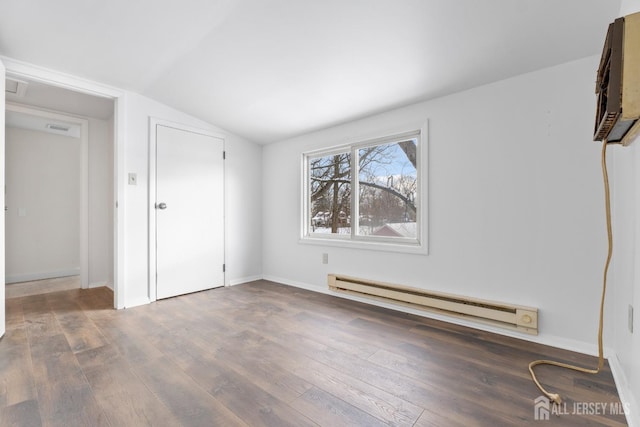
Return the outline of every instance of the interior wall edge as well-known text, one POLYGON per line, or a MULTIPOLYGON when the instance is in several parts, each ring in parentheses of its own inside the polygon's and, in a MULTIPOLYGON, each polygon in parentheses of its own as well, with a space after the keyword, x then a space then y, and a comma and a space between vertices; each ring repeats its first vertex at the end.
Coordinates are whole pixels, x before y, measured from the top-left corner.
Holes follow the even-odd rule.
POLYGON ((630 387, 622 366, 618 358, 618 355, 614 353, 607 358, 618 393, 620 400, 625 408, 627 408, 626 418, 627 422, 630 427, 640 427, 640 409, 635 400, 633 392, 630 387))

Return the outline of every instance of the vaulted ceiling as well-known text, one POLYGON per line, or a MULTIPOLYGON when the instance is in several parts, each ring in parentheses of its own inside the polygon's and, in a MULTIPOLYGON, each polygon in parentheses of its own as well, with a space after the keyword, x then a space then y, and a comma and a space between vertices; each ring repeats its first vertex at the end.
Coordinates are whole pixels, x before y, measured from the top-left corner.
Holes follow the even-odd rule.
POLYGON ((0 54, 5 56, 134 91, 164 103, 258 143, 268 143, 404 105, 452 93, 519 74, 599 53, 608 23, 618 15, 620 0, 145 0, 1 0, 0 5, 0 54))

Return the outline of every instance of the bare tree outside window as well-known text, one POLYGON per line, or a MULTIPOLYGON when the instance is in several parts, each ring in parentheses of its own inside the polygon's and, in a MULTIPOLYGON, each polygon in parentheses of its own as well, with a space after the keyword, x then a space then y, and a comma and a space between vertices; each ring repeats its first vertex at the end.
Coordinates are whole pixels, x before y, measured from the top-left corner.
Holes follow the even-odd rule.
POLYGON ((390 237, 398 237, 417 238, 416 219, 417 179, 416 156, 415 158, 417 139, 404 141, 397 142, 359 149, 360 158, 367 158, 366 162, 361 162, 359 169, 359 221, 358 234, 365 235, 376 235, 390 237))
POLYGON ((350 151, 321 157, 310 158, 309 163, 311 194, 311 226, 313 231, 336 234, 351 234, 350 223, 346 220, 350 217, 351 203, 351 156, 350 151))
POLYGON ((308 164, 309 206, 309 229, 311 233, 330 234, 336 235, 377 236, 387 238, 400 238, 417 239, 417 200, 418 194, 417 151, 418 137, 411 137, 395 140, 388 140, 383 143, 344 148, 343 152, 335 152, 307 157, 308 164), (357 174, 351 171, 357 167, 357 174))

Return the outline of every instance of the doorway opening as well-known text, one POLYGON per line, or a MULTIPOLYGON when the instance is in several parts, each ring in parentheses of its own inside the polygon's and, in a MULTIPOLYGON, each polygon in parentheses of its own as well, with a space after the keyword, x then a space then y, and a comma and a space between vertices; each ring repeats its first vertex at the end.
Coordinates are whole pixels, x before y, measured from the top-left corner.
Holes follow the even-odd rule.
POLYGON ((115 106, 114 99, 94 96, 44 82, 7 74, 7 83, 18 79, 21 90, 14 93, 6 91, 6 148, 5 167, 7 176, 5 218, 6 298, 61 290, 78 287, 84 288, 106 286, 115 290, 114 234, 115 106))

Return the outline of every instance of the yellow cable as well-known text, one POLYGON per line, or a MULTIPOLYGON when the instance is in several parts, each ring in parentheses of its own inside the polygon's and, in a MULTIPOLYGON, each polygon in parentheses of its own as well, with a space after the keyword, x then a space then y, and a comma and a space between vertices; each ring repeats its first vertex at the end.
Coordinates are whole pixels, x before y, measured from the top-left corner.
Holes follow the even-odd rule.
POLYGON ((538 360, 534 361, 529 364, 529 370, 533 380, 536 385, 544 395, 557 404, 561 404, 562 400, 559 394, 548 392, 538 381, 533 368, 539 365, 552 365, 585 373, 596 374, 601 370, 604 364, 603 349, 603 329, 604 307, 607 283, 607 274, 612 256, 613 246, 613 239, 610 200, 610 193, 609 182, 606 163, 606 154, 607 142, 606 138, 603 142, 601 159, 605 193, 606 222, 608 241, 608 251, 606 261, 604 268, 602 292, 601 298, 599 318, 598 337, 598 365, 596 369, 589 369, 577 366, 550 360, 538 360))

